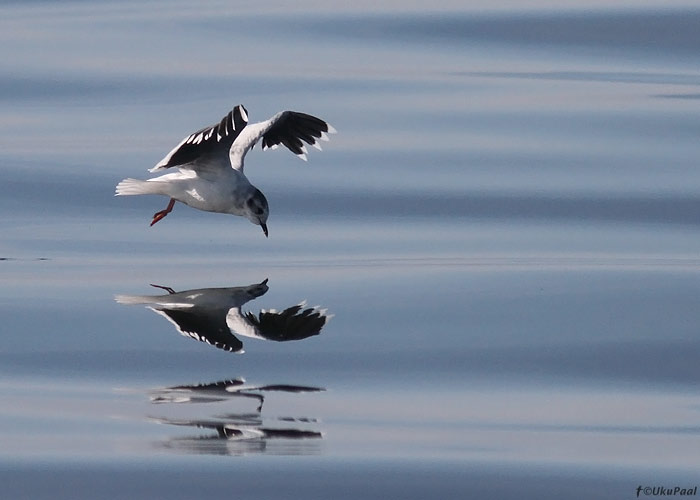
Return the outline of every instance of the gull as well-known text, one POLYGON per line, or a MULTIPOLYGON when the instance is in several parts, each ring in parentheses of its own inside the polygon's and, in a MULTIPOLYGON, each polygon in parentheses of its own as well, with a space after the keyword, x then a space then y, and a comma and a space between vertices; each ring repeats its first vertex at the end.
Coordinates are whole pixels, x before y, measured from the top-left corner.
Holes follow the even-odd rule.
POLYGON ((324 121, 314 116, 294 111, 282 111, 265 121, 248 124, 248 113, 243 105, 237 105, 217 124, 203 128, 187 136, 149 171, 154 173, 176 167, 177 171, 168 173, 146 180, 128 178, 121 181, 116 187, 116 196, 154 194, 168 196, 170 200, 165 209, 155 213, 150 224, 152 226, 170 213, 177 201, 199 210, 244 216, 253 223, 260 226, 267 238, 268 203, 262 192, 250 183, 244 173, 244 160, 247 153, 262 138, 262 150, 275 149, 281 144, 303 160, 307 161, 307 151, 304 143, 321 150, 320 141, 328 141, 328 134, 336 133, 335 129, 324 121))
POLYGON ((247 286, 220 288, 203 288, 177 292, 169 287, 158 285, 150 285, 168 291, 165 295, 140 296, 136 295, 116 295, 115 300, 122 304, 142 304, 171 322, 180 334, 230 352, 243 353, 243 344, 235 335, 280 342, 304 339, 319 334, 326 323, 334 315, 328 315, 326 310, 318 307, 307 307, 305 302, 287 308, 280 312, 273 310, 262 310, 257 314, 242 311, 241 306, 250 301, 265 294, 269 289, 267 279, 260 283, 247 286))

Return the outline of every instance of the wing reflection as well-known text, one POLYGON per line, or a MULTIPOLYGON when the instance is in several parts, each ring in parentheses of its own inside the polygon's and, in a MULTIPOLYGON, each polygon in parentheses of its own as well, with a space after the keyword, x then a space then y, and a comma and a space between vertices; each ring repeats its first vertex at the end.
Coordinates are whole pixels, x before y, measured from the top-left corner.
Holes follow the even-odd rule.
POLYGON ((265 294, 269 289, 267 279, 260 283, 241 287, 195 289, 177 292, 167 286, 151 285, 166 290, 168 294, 147 296, 139 295, 115 295, 115 301, 124 304, 143 304, 172 323, 181 334, 231 352, 243 352, 243 344, 235 335, 275 341, 279 342, 304 339, 319 334, 332 315, 327 315, 326 310, 315 307, 308 307, 303 303, 289 307, 280 312, 275 310, 262 310, 257 314, 241 311, 241 306, 250 301, 265 294))
MULTIPOLYGON (((160 409, 175 413, 182 403, 212 403, 219 410, 215 415, 209 410, 206 415, 186 416, 153 416, 149 418, 159 423, 179 427, 188 427, 210 431, 206 434, 172 437, 158 444, 158 448, 187 453, 239 455, 254 453, 293 454, 318 454, 318 445, 313 442, 322 438, 323 434, 315 428, 318 424, 317 419, 306 417, 282 417, 270 418, 262 416, 262 408, 265 397, 262 393, 275 391, 289 393, 322 392, 325 388, 284 384, 260 385, 247 384, 241 377, 212 383, 174 386, 152 390, 150 398, 152 403, 159 405, 160 409), (221 413, 221 405, 232 405, 238 398, 255 399, 259 405, 254 413, 241 411, 221 413)), ((184 405, 191 409, 202 408, 201 405, 192 406, 184 405)))
POLYGON ((320 392, 325 390, 324 388, 309 386, 302 386, 285 384, 263 385, 252 385, 246 384, 244 379, 238 378, 205 384, 182 385, 153 390, 151 396, 151 400, 154 404, 165 403, 206 403, 223 401, 233 398, 249 398, 257 400, 259 404, 257 411, 261 413, 265 395, 259 393, 273 391, 293 393, 312 392, 320 392))

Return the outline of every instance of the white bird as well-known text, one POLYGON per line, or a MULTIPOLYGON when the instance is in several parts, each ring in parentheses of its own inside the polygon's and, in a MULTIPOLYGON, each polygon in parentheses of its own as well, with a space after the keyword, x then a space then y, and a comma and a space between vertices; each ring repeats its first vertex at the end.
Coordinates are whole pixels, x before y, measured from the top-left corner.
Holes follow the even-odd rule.
POLYGON ((307 114, 291 111, 282 111, 265 121, 249 124, 247 112, 243 105, 238 105, 217 124, 202 129, 187 136, 157 164, 148 171, 156 172, 177 166, 177 171, 146 180, 126 178, 116 186, 116 195, 130 195, 153 194, 164 195, 171 199, 165 209, 154 214, 151 226, 171 212, 177 200, 199 210, 244 216, 254 224, 261 226, 266 238, 268 234, 266 222, 269 214, 268 202, 262 192, 250 183, 244 173, 244 159, 247 152, 262 138, 263 150, 276 148, 281 144, 305 161, 307 152, 304 142, 321 150, 319 140, 328 141, 328 135, 336 132, 334 128, 321 119, 307 114))

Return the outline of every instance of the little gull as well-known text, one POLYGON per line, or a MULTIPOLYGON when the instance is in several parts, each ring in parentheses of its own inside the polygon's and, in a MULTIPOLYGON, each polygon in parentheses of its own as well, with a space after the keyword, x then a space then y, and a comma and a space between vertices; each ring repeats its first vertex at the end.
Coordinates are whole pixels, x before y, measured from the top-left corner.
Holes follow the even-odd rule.
POLYGON ((275 149, 281 144, 305 161, 307 152, 304 142, 321 150, 319 140, 328 141, 328 135, 336 132, 334 128, 321 119, 307 114, 291 111, 282 111, 265 121, 249 124, 247 112, 243 105, 238 105, 217 124, 202 129, 187 136, 154 167, 148 171, 156 172, 177 166, 177 171, 146 180, 126 178, 116 186, 116 195, 158 194, 168 196, 170 200, 166 208, 154 214, 151 226, 171 212, 177 200, 199 210, 244 216, 254 224, 260 225, 267 238, 268 232, 266 223, 269 213, 268 203, 263 193, 249 182, 243 171, 245 154, 262 138, 262 149, 275 149))

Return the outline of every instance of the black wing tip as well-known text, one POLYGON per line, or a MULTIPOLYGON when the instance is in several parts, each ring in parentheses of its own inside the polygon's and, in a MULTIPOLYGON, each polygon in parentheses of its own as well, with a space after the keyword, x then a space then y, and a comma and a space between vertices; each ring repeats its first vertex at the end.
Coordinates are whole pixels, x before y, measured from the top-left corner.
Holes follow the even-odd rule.
POLYGON ((329 124, 324 120, 312 115, 302 112, 290 111, 290 115, 294 118, 294 122, 299 128, 303 128, 312 131, 317 132, 318 135, 314 134, 315 137, 321 137, 321 133, 332 134, 337 133, 336 129, 329 124))
POLYGON ((240 104, 239 104, 234 107, 234 111, 238 111, 238 112, 241 116, 243 120, 248 121, 248 112, 244 105, 242 103, 240 104))
POLYGON ((235 130, 241 130, 248 122, 248 114, 246 109, 243 104, 239 104, 232 109, 231 114, 233 118, 233 122, 235 126, 235 130))
POLYGON ((288 308, 280 312, 263 310, 257 316, 250 312, 246 314, 247 318, 257 327, 263 337, 269 340, 282 342, 284 341, 299 340, 318 335, 332 315, 328 315, 326 310, 318 307, 308 307, 303 303, 288 308))
POLYGON ((273 149, 281 144, 303 160, 307 160, 305 143, 321 150, 320 141, 328 141, 328 135, 337 131, 325 121, 315 116, 300 112, 292 111, 287 111, 279 121, 263 136, 262 145, 264 150, 269 148, 273 149))

